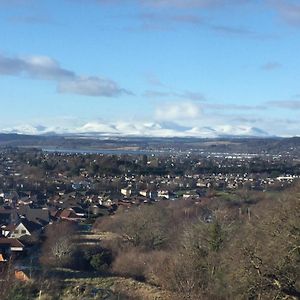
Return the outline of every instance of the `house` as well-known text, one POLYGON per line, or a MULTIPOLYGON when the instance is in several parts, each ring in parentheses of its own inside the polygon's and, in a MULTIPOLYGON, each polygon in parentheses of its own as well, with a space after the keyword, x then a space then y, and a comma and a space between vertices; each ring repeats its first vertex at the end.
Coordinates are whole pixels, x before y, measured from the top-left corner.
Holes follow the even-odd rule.
POLYGON ((29 221, 31 222, 40 224, 44 226, 50 223, 50 213, 48 208, 31 208, 31 207, 27 205, 25 206, 20 206, 18 209, 18 213, 19 215, 24 217, 29 221))
POLYGON ((26 235, 28 235, 29 236, 35 233, 39 235, 43 228, 43 227, 41 224, 30 221, 24 218, 21 218, 21 219, 18 224, 17 224, 13 233, 10 237, 19 238, 26 235))
POLYGON ((100 202, 102 201, 102 197, 95 195, 90 195, 86 197, 86 202, 93 203, 98 203, 102 204, 100 202))
POLYGON ((3 197, 4 195, 4 201, 5 203, 14 204, 16 204, 18 202, 19 198, 19 194, 15 191, 10 191, 12 192, 4 193, 3 197))
POLYGON ((158 190, 157 193, 157 195, 159 198, 168 199, 170 198, 170 192, 167 190, 158 190))
POLYGON ((33 200, 29 197, 23 197, 19 199, 18 204, 21 205, 29 205, 33 203, 33 200))
POLYGON ((111 210, 111 208, 106 207, 108 206, 101 205, 97 204, 99 205, 93 205, 89 207, 89 217, 90 215, 95 216, 106 216, 110 214, 111 210))
POLYGON ((70 193, 62 197, 61 196, 59 203, 57 203, 57 206, 64 209, 64 208, 75 207, 80 206, 82 201, 81 197, 79 195, 75 195, 75 194, 70 193))
POLYGON ((2 235, 5 237, 12 238, 16 238, 18 239, 26 235, 30 236, 34 233, 40 233, 43 227, 41 224, 36 223, 29 221, 25 218, 21 218, 16 224, 11 224, 7 226, 2 226, 2 235))
POLYGON ((123 200, 119 200, 118 203, 118 207, 123 207, 128 209, 131 208, 132 204, 132 202, 130 201, 123 200))
POLYGON ((238 188, 238 184, 235 182, 229 182, 227 186, 228 189, 237 189, 238 188))
POLYGON ((8 209, 0 208, 0 224, 4 225, 8 225, 14 223, 15 223, 19 220, 19 216, 16 210, 14 209, 8 209))
POLYGON ((197 199, 199 198, 199 194, 197 192, 193 191, 188 191, 186 192, 182 195, 183 199, 197 199))
POLYGON ((99 200, 99 204, 107 207, 111 207, 114 203, 114 201, 110 199, 106 199, 102 201, 101 200, 101 204, 99 200))
POLYGON ((83 220, 83 217, 79 215, 71 208, 67 208, 59 211, 58 212, 56 216, 57 217, 64 220, 75 221, 79 221, 83 220))
POLYGON ((207 183, 201 180, 198 180, 196 184, 196 186, 200 188, 204 188, 207 187, 207 183))
POLYGON ((130 197, 132 193, 132 191, 130 187, 126 187, 128 188, 122 188, 121 190, 121 194, 125 196, 126 197, 130 197))
POLYGON ((1 235, 4 237, 9 237, 11 233, 15 230, 15 226, 14 224, 11 224, 7 225, 2 225, 1 228, 1 235))
POLYGON ((150 191, 148 190, 142 190, 138 192, 140 193, 139 194, 144 197, 150 197, 150 191))
POLYGON ((24 246, 18 239, 14 238, 12 238, 0 237, 0 253, 4 254, 5 255, 11 255, 11 254, 23 252, 24 248, 24 246))

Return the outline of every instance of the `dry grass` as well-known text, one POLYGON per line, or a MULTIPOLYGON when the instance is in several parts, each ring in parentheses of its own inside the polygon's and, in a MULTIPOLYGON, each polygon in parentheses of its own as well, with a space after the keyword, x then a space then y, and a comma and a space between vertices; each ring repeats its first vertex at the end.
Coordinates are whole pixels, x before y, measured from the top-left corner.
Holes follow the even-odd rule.
POLYGON ((159 300, 170 300, 176 299, 174 295, 157 287, 128 278, 118 277, 107 277, 103 278, 74 278, 66 279, 65 282, 67 286, 65 290, 64 295, 61 299, 63 300, 72 299, 72 296, 80 297, 79 291, 84 288, 86 290, 93 288, 104 290, 110 290, 113 294, 118 295, 120 294, 128 297, 128 299, 159 300))

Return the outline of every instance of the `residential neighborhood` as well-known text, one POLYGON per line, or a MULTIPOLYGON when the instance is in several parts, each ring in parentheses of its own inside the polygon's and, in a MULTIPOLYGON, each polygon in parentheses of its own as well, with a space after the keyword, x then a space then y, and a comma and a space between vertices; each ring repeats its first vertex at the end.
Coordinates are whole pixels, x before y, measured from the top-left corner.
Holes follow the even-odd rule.
POLYGON ((162 201, 191 201, 196 205, 206 200, 212 193, 221 192, 232 192, 243 189, 245 190, 264 191, 280 190, 286 188, 299 178, 300 173, 295 161, 289 157, 273 156, 258 157, 257 155, 233 155, 223 154, 195 155, 187 154, 159 156, 155 155, 129 156, 74 154, 54 152, 50 153, 34 149, 28 150, 5 148, 0 153, 0 198, 1 254, 4 259, 8 259, 12 256, 17 257, 26 251, 29 237, 38 239, 43 235, 45 228, 55 222, 66 221, 80 224, 92 222, 102 216, 113 215, 119 208, 128 209, 135 206, 153 204, 162 201))

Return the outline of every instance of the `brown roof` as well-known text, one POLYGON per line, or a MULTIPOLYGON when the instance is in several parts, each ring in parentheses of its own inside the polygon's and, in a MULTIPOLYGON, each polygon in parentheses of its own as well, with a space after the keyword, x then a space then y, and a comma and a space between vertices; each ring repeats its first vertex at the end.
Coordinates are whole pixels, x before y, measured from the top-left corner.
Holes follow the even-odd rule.
POLYGON ((11 247, 22 247, 23 249, 24 245, 17 239, 13 238, 6 238, 0 237, 0 245, 9 245, 11 247))
POLYGON ((78 217, 73 210, 74 209, 65 209, 61 212, 60 217, 61 218, 78 218, 78 217))
POLYGON ((11 232, 15 230, 16 226, 15 224, 10 224, 2 228, 5 230, 6 231, 7 231, 11 232))
POLYGON ((15 278, 20 281, 25 282, 29 281, 30 280, 28 276, 22 271, 15 270, 15 278))

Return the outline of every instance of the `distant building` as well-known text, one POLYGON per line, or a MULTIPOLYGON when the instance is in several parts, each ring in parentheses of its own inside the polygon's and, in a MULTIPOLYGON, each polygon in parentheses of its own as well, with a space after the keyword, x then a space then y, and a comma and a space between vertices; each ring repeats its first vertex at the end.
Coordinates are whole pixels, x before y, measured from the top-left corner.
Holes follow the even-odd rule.
POLYGON ((157 191, 157 195, 160 199, 161 198, 169 199, 170 197, 170 192, 167 190, 159 190, 157 191))
POLYGON ((132 191, 130 187, 126 187, 128 188, 122 188, 121 190, 121 194, 125 196, 126 197, 130 197, 132 195, 132 191))
POLYGON ((139 194, 144 197, 150 197, 150 191, 148 190, 142 190, 138 192, 140 193, 139 194))

